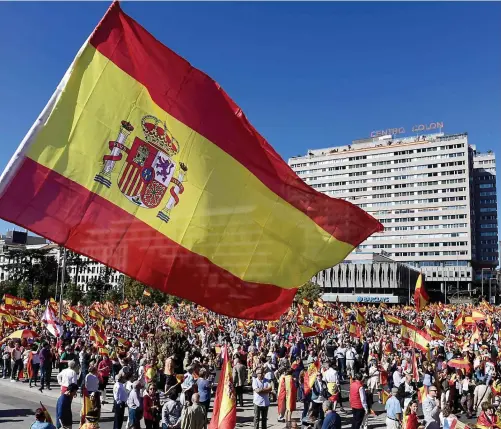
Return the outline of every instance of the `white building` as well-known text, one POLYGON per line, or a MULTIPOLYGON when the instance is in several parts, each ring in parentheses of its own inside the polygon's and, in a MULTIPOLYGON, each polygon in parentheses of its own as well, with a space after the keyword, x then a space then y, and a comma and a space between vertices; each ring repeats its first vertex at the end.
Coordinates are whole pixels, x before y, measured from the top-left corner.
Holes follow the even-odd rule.
POLYGON ((469 146, 467 134, 446 135, 438 133, 429 135, 400 138, 388 135, 353 141, 352 144, 308 151, 307 155, 291 158, 288 164, 305 182, 322 193, 349 201, 365 210, 383 223, 385 230, 370 237, 347 258, 348 262, 367 261, 369 254, 382 252, 393 260, 418 268, 424 274, 428 284, 435 289, 464 289, 470 287, 474 274, 474 262, 476 258, 474 213, 472 202, 473 192, 474 148, 469 146))
MULTIPOLYGON (((9 262, 7 254, 10 249, 21 248, 33 249, 38 248, 46 249, 50 250, 49 254, 53 255, 60 266, 62 266, 63 252, 61 247, 56 244, 50 243, 42 237, 30 236, 25 232, 15 231, 8 231, 6 235, 0 235, 0 281, 8 280, 9 274, 5 267, 9 262)), ((78 270, 78 279, 77 276, 77 267, 68 263, 66 271, 70 278, 65 280, 65 283, 75 283, 81 288, 83 292, 87 292, 87 284, 93 280, 96 280, 105 274, 107 267, 103 264, 92 260, 82 255, 82 260, 84 263, 78 270)), ((121 288, 124 280, 124 275, 118 271, 110 270, 108 279, 108 283, 115 288, 121 288)))

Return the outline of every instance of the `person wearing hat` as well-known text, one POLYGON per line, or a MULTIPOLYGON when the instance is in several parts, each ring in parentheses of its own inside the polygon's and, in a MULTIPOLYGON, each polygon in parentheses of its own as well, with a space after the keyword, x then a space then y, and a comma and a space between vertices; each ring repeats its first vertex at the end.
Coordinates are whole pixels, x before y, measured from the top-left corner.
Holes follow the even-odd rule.
POLYGON ((97 409, 93 409, 88 412, 85 417, 85 423, 79 428, 82 429, 98 429, 100 428, 99 423, 99 410, 97 409))
POLYGON ((387 429, 396 429, 401 426, 402 416, 402 410, 400 402, 397 397, 399 390, 396 386, 391 389, 391 395, 386 402, 385 409, 387 414, 386 419, 386 425, 387 429))

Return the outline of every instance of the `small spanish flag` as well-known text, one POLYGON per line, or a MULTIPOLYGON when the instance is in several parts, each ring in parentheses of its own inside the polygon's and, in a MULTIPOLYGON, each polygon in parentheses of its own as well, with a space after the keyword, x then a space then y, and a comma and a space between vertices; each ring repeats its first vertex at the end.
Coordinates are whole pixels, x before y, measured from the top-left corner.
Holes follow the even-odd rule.
POLYGON ((44 405, 40 402, 40 405, 43 412, 45 416, 45 421, 48 423, 53 424, 53 421, 51 416, 49 412, 44 405))
POLYGON ((310 337, 318 335, 318 332, 314 329, 310 327, 304 325, 300 325, 299 327, 303 335, 303 337, 310 337))
POLYGON ((28 302, 25 298, 21 298, 7 294, 5 294, 4 297, 4 306, 6 310, 24 310, 28 308, 28 302))
POLYGON ((145 289, 143 293, 143 296, 149 297, 151 296, 151 292, 147 289, 145 289))
POLYGON ((434 321, 434 325, 438 331, 443 331, 445 330, 445 326, 442 321, 438 314, 435 314, 434 321))
POLYGON ((100 320, 100 321, 104 320, 104 315, 96 309, 92 308, 89 312, 89 317, 92 319, 96 320, 100 320))
POLYGON ((71 322, 80 327, 82 327, 86 325, 85 320, 81 313, 73 307, 70 307, 66 313, 63 316, 64 319, 71 322))
POLYGON ((121 312, 128 310, 130 308, 130 304, 127 302, 125 302, 119 305, 120 311, 123 311, 121 312))
POLYGON ((422 311, 427 304, 430 300, 427 292, 425 288, 422 274, 420 274, 417 280, 415 289, 414 298, 416 310, 418 312, 422 311))
POLYGON ((381 402, 384 406, 391 395, 390 394, 390 393, 383 389, 381 392, 381 402))

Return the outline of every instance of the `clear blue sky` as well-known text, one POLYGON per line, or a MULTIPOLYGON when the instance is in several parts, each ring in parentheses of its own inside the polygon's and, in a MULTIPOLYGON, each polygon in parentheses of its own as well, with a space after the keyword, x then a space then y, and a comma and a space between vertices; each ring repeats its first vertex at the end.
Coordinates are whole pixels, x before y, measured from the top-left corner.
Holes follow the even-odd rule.
MULTIPOLYGON (((369 135, 371 130, 442 121, 448 133, 469 131, 470 141, 482 150, 493 149, 501 156, 501 3, 373 3, 225 3, 141 3, 125 2, 121 7, 160 40, 217 80, 243 109, 251 121, 284 158, 305 153, 307 149, 346 143, 369 135)), ((110 4, 102 2, 7 3, 0 3, 0 119, 2 130, 0 165, 4 166, 47 101, 79 48, 97 24, 110 4)), ((8 224, 0 220, 0 232, 6 231, 8 224)))

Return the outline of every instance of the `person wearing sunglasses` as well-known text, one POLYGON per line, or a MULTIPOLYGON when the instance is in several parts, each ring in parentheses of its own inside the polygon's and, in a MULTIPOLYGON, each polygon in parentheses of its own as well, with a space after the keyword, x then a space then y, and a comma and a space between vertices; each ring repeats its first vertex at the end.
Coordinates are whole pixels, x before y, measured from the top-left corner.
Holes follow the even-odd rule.
POLYGON ((437 387, 433 385, 428 389, 428 395, 423 401, 422 405, 425 424, 427 429, 440 429, 440 417, 439 419, 441 409, 440 406, 440 401, 437 397, 437 387))

